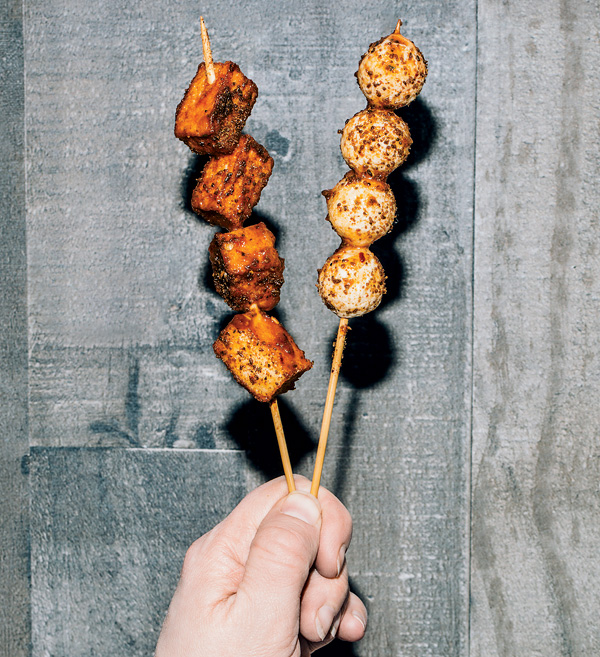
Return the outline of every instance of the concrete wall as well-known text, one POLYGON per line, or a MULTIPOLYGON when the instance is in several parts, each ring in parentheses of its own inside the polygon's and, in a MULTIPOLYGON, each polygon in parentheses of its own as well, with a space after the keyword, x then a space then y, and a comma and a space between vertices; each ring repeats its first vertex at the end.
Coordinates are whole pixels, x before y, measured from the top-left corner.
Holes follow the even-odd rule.
POLYGON ((355 531, 349 558, 352 584, 370 608, 370 629, 360 645, 328 647, 328 655, 439 657, 586 656, 600 653, 595 617, 600 601, 599 389, 598 237, 599 6, 574 0, 389 3, 205 2, 85 3, 78 0, 3 0, 0 15, 3 77, 0 92, 2 153, 1 392, 0 482, 3 490, 0 652, 12 656, 150 655, 187 545, 229 511, 248 489, 281 471, 268 409, 236 385, 212 352, 212 343, 231 313, 212 287, 206 250, 215 230, 191 213, 188 200, 200 161, 172 135, 175 108, 200 59, 199 13, 207 20, 216 61, 235 60, 260 89, 247 129, 273 156, 276 168, 254 213, 274 231, 287 270, 277 315, 316 366, 279 402, 296 472, 311 474, 337 321, 315 292, 316 271, 337 246, 320 191, 332 187, 345 172, 337 132, 365 103, 353 74, 367 45, 393 30, 398 18, 429 61, 429 78, 419 99, 402 113, 415 139, 411 158, 391 180, 400 209, 395 230, 373 247, 388 273, 388 295, 376 313, 352 321, 335 408, 323 483, 341 498, 354 515, 355 531))

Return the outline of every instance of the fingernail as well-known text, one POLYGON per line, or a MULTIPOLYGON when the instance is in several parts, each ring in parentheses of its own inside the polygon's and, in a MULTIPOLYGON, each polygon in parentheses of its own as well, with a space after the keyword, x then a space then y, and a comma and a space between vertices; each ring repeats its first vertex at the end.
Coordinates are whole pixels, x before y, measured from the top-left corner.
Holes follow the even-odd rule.
POLYGON ((318 525, 321 516, 321 512, 319 504, 315 497, 307 493, 297 491, 288 495, 284 501, 281 508, 281 512, 289 516, 297 518, 310 525, 318 525))
POLYGON ((323 641, 330 630, 335 616, 335 610, 328 605, 324 605, 317 613, 316 620, 316 627, 317 633, 321 641, 323 641))
POLYGON ((330 632, 332 639, 334 639, 336 635, 339 628, 339 626, 341 622, 341 616, 342 615, 338 614, 331 628, 330 632))
POLYGON ((367 621, 366 620, 359 612, 354 611, 352 615, 360 622, 363 627, 363 630, 365 630, 367 621))
POLYGON ((339 551, 337 561, 337 577, 338 575, 338 578, 342 571, 344 564, 345 560, 346 550, 347 549, 345 545, 342 545, 339 551))

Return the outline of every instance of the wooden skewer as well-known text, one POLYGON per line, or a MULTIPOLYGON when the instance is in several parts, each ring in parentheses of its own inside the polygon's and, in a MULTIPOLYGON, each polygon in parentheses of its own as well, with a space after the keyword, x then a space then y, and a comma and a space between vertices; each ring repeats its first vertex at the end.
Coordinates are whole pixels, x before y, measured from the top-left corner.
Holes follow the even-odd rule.
POLYGON ((348 326, 348 319, 344 318, 340 318, 327 394, 322 421, 317 453, 311 487, 311 495, 317 496, 320 484, 328 436, 336 391, 348 326))
POLYGON ((395 29, 395 33, 400 34, 400 28, 402 25, 402 21, 399 19, 398 21, 395 29))
POLYGON ((205 63, 207 78, 209 84, 213 84, 216 78, 213 64, 211 46, 205 24, 202 16, 200 17, 201 29, 201 34, 203 50, 203 55, 205 63))
POLYGON ((282 462, 285 476, 288 487, 290 493, 296 490, 292 469, 284 433, 278 406, 277 399, 275 398, 269 403, 273 420, 282 462))

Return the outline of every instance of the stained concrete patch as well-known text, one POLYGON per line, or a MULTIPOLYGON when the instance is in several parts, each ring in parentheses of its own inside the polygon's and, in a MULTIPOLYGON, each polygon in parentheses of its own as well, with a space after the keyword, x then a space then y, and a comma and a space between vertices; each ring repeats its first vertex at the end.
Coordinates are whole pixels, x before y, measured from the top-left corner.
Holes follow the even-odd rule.
POLYGON ((31 518, 33 657, 89 657, 93 655, 132 657, 152 654, 165 612, 175 587, 186 549, 193 541, 220 521, 246 493, 242 452, 190 450, 185 451, 75 448, 55 449, 35 448, 30 457, 32 493, 31 518))

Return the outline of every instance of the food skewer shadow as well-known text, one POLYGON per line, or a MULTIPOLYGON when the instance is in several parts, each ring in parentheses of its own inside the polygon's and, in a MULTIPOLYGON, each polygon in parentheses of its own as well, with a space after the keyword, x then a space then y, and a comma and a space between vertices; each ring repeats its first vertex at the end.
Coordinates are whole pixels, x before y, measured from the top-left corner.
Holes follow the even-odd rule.
MULTIPOLYGON (((226 429, 233 440, 244 450, 249 461, 254 469, 269 479, 281 476, 281 461, 276 447, 272 421, 267 405, 252 399, 241 404, 235 409, 226 425, 226 429)), ((315 449, 315 444, 300 417, 291 404, 285 400, 284 396, 278 397, 280 414, 285 428, 291 465, 296 466, 304 457, 315 449)))

